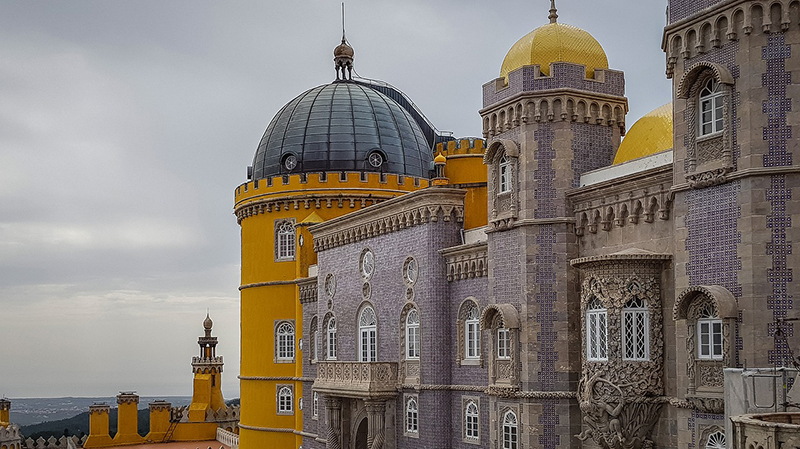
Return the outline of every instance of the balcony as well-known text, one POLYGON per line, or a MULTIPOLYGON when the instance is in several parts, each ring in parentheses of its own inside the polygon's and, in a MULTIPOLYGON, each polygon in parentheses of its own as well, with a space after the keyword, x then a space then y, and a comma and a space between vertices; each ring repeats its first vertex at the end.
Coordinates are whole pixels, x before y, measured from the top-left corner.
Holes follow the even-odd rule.
POLYGON ((398 364, 394 362, 361 362, 325 361, 317 364, 317 376, 313 387, 315 391, 338 396, 357 398, 384 398, 396 396, 398 386, 398 364))

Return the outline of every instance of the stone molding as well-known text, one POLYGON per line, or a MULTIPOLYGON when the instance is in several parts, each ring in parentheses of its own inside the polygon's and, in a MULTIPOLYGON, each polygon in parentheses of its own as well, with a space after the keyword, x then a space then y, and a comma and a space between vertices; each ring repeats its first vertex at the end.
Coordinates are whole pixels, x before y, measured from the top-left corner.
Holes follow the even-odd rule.
POLYGON ((669 220, 674 199, 674 193, 671 189, 672 185, 672 166, 669 165, 637 173, 623 179, 612 179, 599 184, 582 187, 567 193, 575 216, 575 233, 579 236, 596 233, 600 230, 608 231, 631 224, 652 223, 656 220, 669 220))
POLYGON ((446 259, 447 273, 447 282, 472 278, 488 276, 487 246, 487 242, 484 241, 447 248, 438 251, 446 259))
POLYGON ((284 280, 280 281, 274 281, 254 283, 240 285, 238 289, 241 291, 242 290, 250 288, 254 288, 267 286, 282 285, 292 285, 297 283, 297 280, 284 280))
POLYGON ((619 96, 585 91, 573 88, 561 88, 536 91, 523 91, 479 111, 483 119, 483 138, 490 138, 525 124, 532 123, 561 121, 587 123, 609 126, 618 126, 624 134, 625 126, 625 114, 628 108, 627 99, 619 96))
POLYGON ((236 377, 241 380, 252 381, 291 381, 308 382, 312 382, 316 379, 309 377, 281 376, 244 376, 240 375, 236 377))
POLYGON ((374 237, 391 233, 430 222, 445 221, 464 222, 464 190, 441 187, 424 189, 401 196, 310 227, 310 231, 314 237, 314 251, 319 252, 374 237))
POLYGON ((257 215, 282 210, 286 211, 303 209, 341 208, 347 207, 351 209, 356 209, 357 205, 362 209, 368 207, 368 203, 373 206, 396 196, 390 195, 360 194, 337 193, 329 194, 311 194, 263 198, 250 201, 236 207, 234 211, 238 223, 247 218, 257 215))
POLYGON ((121 393, 116 396, 116 401, 118 405, 127 404, 139 404, 139 396, 134 393, 121 393))
POLYGON ((398 381, 398 364, 394 362, 358 362, 336 361, 320 361, 317 365, 317 376, 313 386, 314 390, 322 393, 340 396, 360 398, 382 398, 396 396, 398 381))
POLYGON ((318 290, 317 277, 316 276, 312 277, 304 278, 296 281, 298 286, 299 292, 299 300, 301 304, 306 304, 316 302, 318 298, 318 290))
MULTIPOLYGON (((766 177, 800 173, 800 166, 781 166, 779 167, 756 167, 738 170, 726 173, 725 175, 726 181, 732 181, 754 177, 766 177)), ((689 190, 694 187, 688 183, 684 183, 675 185, 670 189, 670 194, 674 195, 675 194, 684 191, 689 190)))
POLYGON ((255 431, 265 432, 288 433, 294 433, 296 430, 289 428, 274 428, 268 427, 252 426, 239 423, 238 427, 243 429, 255 431))
POLYGON ((221 356, 210 357, 212 358, 194 356, 192 359, 192 363, 193 373, 219 373, 223 372, 223 357, 221 356))
POLYGON ((741 22, 742 26, 741 31, 747 37, 755 31, 765 33, 788 31, 792 25, 791 16, 789 12, 790 0, 753 1, 749 0, 729 0, 710 8, 706 11, 670 24, 664 30, 662 41, 662 49, 666 52, 667 60, 666 73, 668 78, 673 78, 676 64, 680 57, 685 60, 710 51, 703 43, 707 41, 711 48, 719 48, 723 42, 723 37, 729 41, 736 41, 740 39, 736 29, 737 22, 741 22), (752 12, 755 6, 759 6, 762 11, 767 11, 760 24, 760 29, 756 30, 752 12), (770 11, 774 4, 781 5, 781 23, 772 23, 770 11), (726 29, 720 29, 720 23, 727 23, 726 29), (688 42, 695 42, 694 47, 689 47, 688 42))

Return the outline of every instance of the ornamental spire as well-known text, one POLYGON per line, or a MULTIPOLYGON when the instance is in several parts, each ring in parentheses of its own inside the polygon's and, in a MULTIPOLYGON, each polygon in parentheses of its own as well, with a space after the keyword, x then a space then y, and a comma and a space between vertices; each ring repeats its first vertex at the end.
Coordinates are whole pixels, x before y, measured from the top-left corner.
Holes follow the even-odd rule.
POLYGON ((555 0, 551 0, 551 7, 549 13, 549 17, 550 23, 556 23, 558 18, 557 9, 555 4, 555 0))
POLYGON ((353 61, 354 51, 347 41, 345 35, 345 25, 344 2, 342 2, 342 39, 341 44, 334 49, 334 57, 337 80, 345 80, 352 79, 353 61), (340 70, 341 72, 341 79, 340 76, 340 70))

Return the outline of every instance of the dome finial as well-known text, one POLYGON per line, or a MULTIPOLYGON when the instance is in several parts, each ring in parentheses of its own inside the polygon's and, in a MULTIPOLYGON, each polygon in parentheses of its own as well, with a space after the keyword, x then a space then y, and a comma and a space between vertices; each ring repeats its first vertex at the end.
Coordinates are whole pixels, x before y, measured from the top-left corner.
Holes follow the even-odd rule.
POLYGON ((557 9, 555 4, 555 0, 551 0, 551 7, 549 13, 549 17, 550 23, 556 23, 558 18, 557 9))
POLYGON ((352 80, 353 61, 354 53, 353 49, 347 42, 345 34, 345 17, 344 2, 342 2, 342 39, 341 44, 334 49, 334 57, 337 80, 352 80), (340 69, 341 71, 341 78, 340 75, 340 69))

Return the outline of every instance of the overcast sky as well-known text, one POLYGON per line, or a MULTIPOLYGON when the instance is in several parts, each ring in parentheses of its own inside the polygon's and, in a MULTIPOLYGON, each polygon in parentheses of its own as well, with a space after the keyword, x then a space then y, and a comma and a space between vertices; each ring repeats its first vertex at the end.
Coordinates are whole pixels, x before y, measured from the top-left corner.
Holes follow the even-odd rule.
MULTIPOLYGON (((219 354, 225 357, 223 389, 228 399, 239 395, 239 228, 232 213, 233 191, 244 179, 259 140, 273 115, 294 96, 334 78, 332 51, 342 37, 339 0, 275 1, 51 1, 3 0, 0 4, 0 369, 0 397, 111 396, 122 390, 136 390, 142 395, 191 395, 191 362, 207 308, 211 311, 219 354)), ((405 0, 347 0, 347 36, 355 51, 355 68, 361 76, 384 80, 404 91, 439 129, 452 131, 457 136, 480 136, 481 85, 497 77, 505 54, 516 40, 547 21, 549 1, 405 0)), ((663 0, 559 0, 559 21, 585 28, 605 47, 611 68, 625 71, 630 109, 627 124, 670 100, 670 85, 664 76, 664 56, 660 49, 665 7, 663 0)))

